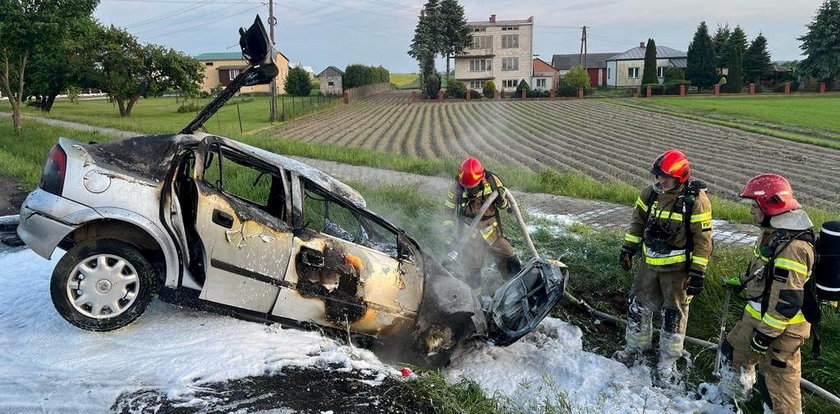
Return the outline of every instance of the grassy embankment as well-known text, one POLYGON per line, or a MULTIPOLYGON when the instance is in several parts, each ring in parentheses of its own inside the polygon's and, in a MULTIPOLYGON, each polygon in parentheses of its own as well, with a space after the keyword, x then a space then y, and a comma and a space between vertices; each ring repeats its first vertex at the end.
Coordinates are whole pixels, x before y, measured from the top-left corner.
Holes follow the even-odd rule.
POLYGON ((814 95, 804 96, 769 96, 706 98, 690 98, 656 97, 651 99, 623 100, 615 100, 611 102, 656 112, 772 136, 840 150, 840 101, 840 95, 832 94, 823 96, 814 95))
POLYGON ((415 73, 390 73, 390 83, 394 84, 397 89, 418 89, 420 84, 419 79, 419 75, 415 73))
MULTIPOLYGON (((538 249, 548 256, 559 257, 570 266, 572 277, 569 288, 573 294, 600 309, 615 314, 623 314, 624 300, 629 289, 631 274, 621 270, 615 260, 621 238, 620 233, 594 230, 583 226, 575 226, 562 233, 552 231, 552 223, 528 218, 543 226, 533 237, 538 249)), ((10 120, 0 120, 0 172, 20 180, 28 189, 36 186, 45 155, 57 136, 71 136, 81 141, 102 141, 110 138, 98 134, 62 129, 30 121, 23 135, 18 140, 12 135, 10 120)), ((440 201, 425 196, 406 186, 389 186, 374 188, 355 185, 365 196, 373 210, 380 212, 413 235, 433 254, 441 253, 441 243, 434 228, 440 201)), ((444 413, 516 413, 536 408, 523 407, 506 397, 487 398, 474 383, 467 381, 452 385, 446 384, 439 372, 428 372, 412 385, 419 397, 431 399, 444 413)), ((708 286, 705 293, 693 301, 689 325, 689 335, 715 342, 722 303, 723 291, 718 279, 739 273, 750 254, 749 247, 718 247, 709 269, 708 286)), ((824 355, 821 361, 813 361, 806 357, 804 367, 805 377, 835 393, 840 393, 840 378, 836 374, 840 369, 840 325, 836 313, 830 313, 824 323, 824 355)), ((586 348, 607 356, 622 343, 622 328, 595 327, 588 318, 568 308, 558 308, 554 314, 579 323, 584 330, 586 348)), ((688 347, 696 356, 690 380, 694 384, 709 379, 714 353, 688 347)), ((831 412, 832 406, 820 399, 806 394, 805 413, 831 412)), ((561 394, 546 402, 545 412, 575 412, 561 394)), ((730 308, 729 323, 730 328, 740 315, 744 303, 738 302, 730 308)), ((522 237, 515 231, 509 230, 508 235, 519 250, 524 251, 522 237)), ((757 397, 752 402, 747 413, 761 412, 757 397)), ((498 279, 489 278, 490 282, 500 283, 498 279)), ((803 353, 808 356, 809 350, 807 346, 803 353)))
MULTIPOLYGON (((247 98, 239 105, 244 133, 240 133, 237 112, 235 103, 227 105, 204 125, 209 132, 229 137, 282 154, 308 157, 358 165, 362 165, 432 176, 451 177, 460 160, 452 159, 423 159, 396 154, 322 144, 314 144, 279 138, 260 132, 270 126, 266 116, 268 103, 266 97, 247 98)), ((180 130, 195 114, 176 112, 178 105, 173 97, 141 100, 130 117, 120 117, 113 105, 103 100, 82 102, 75 104, 65 101, 58 101, 48 115, 31 108, 26 109, 27 114, 143 133, 170 133, 180 130)), ((639 189, 618 180, 599 180, 580 173, 563 172, 547 169, 536 171, 490 162, 488 167, 502 176, 510 187, 529 192, 539 192, 632 205, 636 199, 639 189)), ((712 197, 714 218, 739 222, 749 222, 751 218, 743 206, 730 200, 712 197)), ((818 224, 837 217, 840 213, 818 208, 808 208, 813 220, 818 224)), ((27 127, 37 127, 37 121, 28 121, 27 127)), ((66 134, 70 137, 82 136, 73 132, 66 134)), ((40 151, 33 147, 23 149, 30 151, 40 151)), ((321 110, 314 107, 306 110, 321 110)))

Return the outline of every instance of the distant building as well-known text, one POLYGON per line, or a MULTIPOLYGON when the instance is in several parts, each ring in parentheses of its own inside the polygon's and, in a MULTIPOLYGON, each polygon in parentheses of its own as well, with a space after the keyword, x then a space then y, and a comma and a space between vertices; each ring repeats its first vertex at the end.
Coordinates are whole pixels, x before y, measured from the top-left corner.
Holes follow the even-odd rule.
POLYGON ((530 85, 532 89, 536 90, 545 91, 555 89, 558 83, 559 77, 559 71, 553 67, 553 66, 538 58, 533 58, 533 74, 532 81, 530 85))
POLYGON ((496 15, 491 15, 488 21, 467 22, 472 34, 472 43, 463 54, 455 56, 455 78, 466 83, 468 88, 481 91, 486 81, 492 80, 498 90, 513 91, 521 80, 532 83, 533 71, 532 59, 533 53, 533 31, 534 17, 524 20, 496 20, 496 15))
MULTIPOLYGON (((205 53, 194 57, 204 65, 205 72, 201 88, 203 92, 208 92, 215 88, 220 86, 225 87, 243 70, 248 66, 247 62, 243 59, 241 52, 233 52, 229 53, 205 53)), ((278 52, 276 59, 276 63, 278 67, 278 74, 276 78, 276 94, 285 94, 284 84, 289 68, 289 60, 283 54, 278 52)), ((246 94, 259 93, 270 94, 270 84, 265 85, 246 86, 241 88, 241 93, 246 94)))
MULTIPOLYGON (((607 65, 607 85, 615 87, 640 86, 643 75, 646 46, 644 42, 640 42, 640 46, 629 50, 623 53, 611 57, 606 61, 607 65)), ((661 84, 664 80, 665 70, 670 67, 674 67, 684 69, 687 67, 687 53, 664 46, 657 45, 656 49, 657 55, 657 76, 661 84)))
MULTIPOLYGON (((619 53, 588 53, 585 58, 585 67, 589 75, 590 81, 590 86, 595 87, 607 85, 607 60, 619 53)), ((578 53, 572 54, 553 55, 552 60, 552 66, 558 70, 561 80, 574 67, 581 66, 581 55, 578 53)))
POLYGON ((343 88, 342 81, 344 72, 333 66, 329 66, 316 76, 320 81, 320 90, 323 95, 341 95, 343 92, 343 88))

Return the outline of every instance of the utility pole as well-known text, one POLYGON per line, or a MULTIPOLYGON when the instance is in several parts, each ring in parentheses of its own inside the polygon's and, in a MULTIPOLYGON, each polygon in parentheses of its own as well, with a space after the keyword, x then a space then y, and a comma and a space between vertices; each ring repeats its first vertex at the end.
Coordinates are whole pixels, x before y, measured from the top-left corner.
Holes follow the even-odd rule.
POLYGON ((580 52, 580 56, 579 60, 580 66, 586 69, 587 61, 587 56, 588 52, 587 47, 587 27, 583 25, 582 30, 581 45, 580 52))
MULTIPOLYGON (((274 30, 277 20, 274 15, 273 4, 274 0, 269 0, 269 16, 268 20, 269 26, 269 33, 271 45, 271 53, 275 54, 272 58, 276 60, 276 55, 274 34, 274 30)), ((270 122, 274 122, 276 119, 276 76, 270 83, 271 94, 270 105, 270 122)))

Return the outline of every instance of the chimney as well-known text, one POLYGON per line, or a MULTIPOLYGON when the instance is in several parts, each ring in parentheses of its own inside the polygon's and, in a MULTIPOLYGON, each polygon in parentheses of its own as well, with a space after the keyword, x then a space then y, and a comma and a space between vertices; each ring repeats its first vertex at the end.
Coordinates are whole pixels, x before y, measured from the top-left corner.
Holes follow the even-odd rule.
POLYGON ((496 21, 496 15, 494 14, 492 14, 489 19, 490 24, 491 23, 495 23, 496 21))
POLYGON ((638 47, 643 48, 647 47, 646 46, 646 43, 644 42, 640 42, 640 46, 638 47))

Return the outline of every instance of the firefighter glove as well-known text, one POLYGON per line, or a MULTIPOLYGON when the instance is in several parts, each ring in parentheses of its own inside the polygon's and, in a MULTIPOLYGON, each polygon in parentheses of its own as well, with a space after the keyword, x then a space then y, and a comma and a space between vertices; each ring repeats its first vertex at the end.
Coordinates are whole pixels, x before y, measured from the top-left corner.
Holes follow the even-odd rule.
POLYGON ((700 294, 704 288, 704 283, 705 279, 703 273, 691 270, 693 271, 689 271, 689 276, 686 287, 686 294, 689 296, 696 296, 700 294))
POLYGON ((757 354, 761 355, 765 355, 767 350, 772 342, 776 339, 761 332, 754 328, 753 335, 750 344, 751 350, 757 354))
POLYGON ((635 253, 634 250, 626 247, 622 247, 621 250, 619 259, 621 265, 624 270, 629 271, 632 267, 632 259, 635 253))

